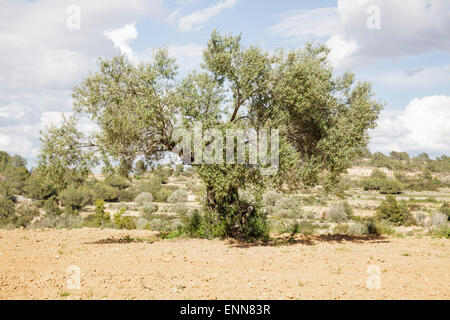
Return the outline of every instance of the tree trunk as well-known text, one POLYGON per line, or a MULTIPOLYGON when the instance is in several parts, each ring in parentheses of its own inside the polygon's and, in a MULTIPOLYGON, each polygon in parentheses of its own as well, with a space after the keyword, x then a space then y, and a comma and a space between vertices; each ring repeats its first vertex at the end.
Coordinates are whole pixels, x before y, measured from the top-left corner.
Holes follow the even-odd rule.
POLYGON ((214 189, 210 186, 207 186, 207 206, 212 209, 215 210, 217 209, 217 201, 214 189))

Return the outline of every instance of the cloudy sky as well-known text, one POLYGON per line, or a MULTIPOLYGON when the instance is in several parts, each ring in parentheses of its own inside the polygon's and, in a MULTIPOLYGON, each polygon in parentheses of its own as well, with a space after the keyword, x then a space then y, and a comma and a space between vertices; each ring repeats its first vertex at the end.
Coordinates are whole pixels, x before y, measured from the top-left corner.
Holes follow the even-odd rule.
MULTIPOLYGON (((142 61, 151 56, 153 48, 168 46, 172 55, 177 58, 183 72, 197 66, 201 58, 202 49, 214 27, 223 32, 242 33, 244 44, 258 44, 269 51, 282 46, 289 49, 301 47, 308 40, 320 40, 331 48, 331 61, 339 73, 350 69, 361 79, 372 81, 378 98, 386 101, 386 107, 380 118, 378 128, 372 132, 371 151, 404 151, 414 154, 426 152, 433 156, 450 153, 450 1, 446 0, 287 0, 271 1, 249 0, 54 0, 0 0, 0 150, 22 155, 33 163, 39 151, 39 130, 60 119, 60 114, 71 110, 71 91, 91 70, 95 72, 97 57, 110 57, 121 52, 134 61, 142 61)), ((93 127, 87 122, 83 122, 84 131, 93 127)))

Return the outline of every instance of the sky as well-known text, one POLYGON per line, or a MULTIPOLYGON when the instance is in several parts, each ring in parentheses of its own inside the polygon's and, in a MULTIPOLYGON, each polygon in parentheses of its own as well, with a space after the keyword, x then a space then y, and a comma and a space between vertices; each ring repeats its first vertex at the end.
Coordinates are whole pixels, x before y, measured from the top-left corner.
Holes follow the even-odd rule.
MULTIPOLYGON (((121 53, 136 63, 150 59, 155 48, 167 46, 171 55, 177 59, 182 74, 199 67, 203 49, 211 33, 215 28, 224 33, 242 34, 243 45, 258 45, 265 50, 272 51, 278 48, 293 49, 300 48, 308 41, 321 41, 331 49, 330 60, 337 74, 347 71, 355 72, 357 79, 372 81, 377 99, 384 101, 386 106, 381 115, 376 129, 370 131, 371 139, 369 147, 372 152, 404 151, 414 155, 423 152, 436 156, 450 153, 450 1, 446 0, 286 0, 270 1, 248 0, 35 0, 0 0, 0 149, 13 154, 20 154, 33 164, 39 153, 39 131, 60 122, 62 114, 70 113, 72 106, 71 91, 91 72, 95 72, 99 56, 108 58, 121 53)), ((95 126, 84 118, 80 125, 83 131, 93 131, 95 126)))

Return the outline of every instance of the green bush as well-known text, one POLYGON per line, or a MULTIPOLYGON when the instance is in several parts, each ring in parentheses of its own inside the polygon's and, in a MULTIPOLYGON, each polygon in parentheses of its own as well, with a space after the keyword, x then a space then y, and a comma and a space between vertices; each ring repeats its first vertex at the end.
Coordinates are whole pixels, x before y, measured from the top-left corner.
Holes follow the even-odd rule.
POLYGON ((103 182, 100 182, 96 181, 90 185, 90 187, 92 191, 92 195, 93 199, 97 200, 97 199, 106 201, 111 202, 118 201, 119 197, 120 190, 109 185, 103 182))
POLYGON ((5 226, 11 223, 14 218, 15 214, 15 205, 13 201, 9 198, 2 195, 0 195, 0 226, 5 226))
POLYGON ((158 218, 155 218, 149 221, 149 226, 151 230, 156 231, 170 231, 170 224, 168 220, 166 220, 158 218))
POLYGON ((447 215, 449 222, 450 220, 450 203, 448 202, 444 202, 441 207, 440 209, 440 213, 441 212, 447 215))
POLYGON ((380 190, 384 180, 383 179, 369 178, 365 178, 361 180, 361 186, 364 190, 365 191, 378 191, 380 190))
POLYGON ((225 221, 222 220, 216 212, 209 210, 205 210, 201 212, 195 208, 190 216, 187 221, 186 231, 190 236, 195 237, 210 239, 219 238, 224 238, 227 234, 225 221))
POLYGON ((167 201, 171 203, 175 203, 186 202, 187 200, 188 194, 186 191, 182 190, 176 190, 168 197, 167 201))
POLYGON ((20 204, 16 209, 16 213, 18 224, 21 226, 26 227, 32 222, 34 218, 39 216, 41 214, 40 213, 39 209, 32 205, 26 204, 20 204))
POLYGON ((430 234, 432 236, 438 238, 445 238, 450 239, 450 227, 447 225, 440 225, 442 226, 435 227, 431 229, 430 234))
POLYGON ((374 179, 383 179, 381 180, 387 179, 387 174, 383 171, 379 169, 375 169, 371 172, 371 176, 370 177, 374 179))
POLYGON ((316 225, 311 222, 307 221, 302 221, 298 222, 295 222, 292 227, 291 230, 291 234, 292 236, 298 234, 306 235, 310 235, 314 234, 316 228, 317 229, 318 228, 316 225))
POLYGON ((243 238, 247 241, 254 241, 258 240, 269 241, 269 234, 270 228, 267 220, 267 216, 260 210, 257 209, 246 219, 245 223, 241 224, 242 229, 241 233, 243 238))
POLYGON ((43 216, 32 225, 33 228, 51 228, 66 229, 81 228, 83 225, 83 221, 82 217, 78 214, 66 214, 64 213, 59 215, 47 214, 43 216))
POLYGON ((262 206, 267 207, 271 206, 275 206, 275 204, 282 196, 283 195, 273 190, 270 190, 263 194, 262 199, 262 206))
POLYGON ((140 160, 136 162, 134 170, 135 174, 139 176, 143 174, 147 171, 147 166, 144 161, 140 160))
POLYGON ((432 217, 431 220, 431 224, 433 227, 437 227, 445 225, 447 225, 448 221, 448 216, 440 212, 436 212, 432 217))
POLYGON ((401 192, 403 187, 402 187, 401 183, 397 181, 392 179, 388 179, 386 173, 378 169, 372 171, 370 178, 365 178, 361 180, 361 185, 364 190, 367 191, 373 190, 380 191, 383 193, 388 193, 388 194, 401 192))
POLYGON ((136 196, 136 194, 134 190, 132 189, 126 189, 124 190, 120 190, 119 193, 118 201, 123 202, 130 202, 134 200, 136 196))
POLYGON ((147 192, 142 192, 144 193, 140 193, 135 199, 136 204, 139 206, 144 206, 149 203, 152 203, 153 201, 153 196, 151 193, 147 192))
POLYGON ((110 175, 105 178, 104 183, 114 188, 121 190, 123 190, 129 187, 130 184, 129 183, 126 179, 118 175, 110 175))
POLYGON ((381 182, 380 189, 380 193, 385 194, 399 194, 403 192, 404 188, 403 184, 400 182, 396 180, 390 179, 386 179, 381 182))
POLYGON ((312 206, 319 205, 326 205, 327 203, 326 197, 316 197, 313 195, 312 195, 302 198, 302 202, 306 205, 312 206))
POLYGON ((152 216, 152 214, 158 211, 158 206, 152 203, 145 203, 143 207, 141 212, 141 216, 147 219, 150 219, 152 216))
POLYGON ((339 224, 335 226, 332 231, 332 234, 337 235, 345 235, 349 233, 349 226, 345 224, 339 224))
POLYGON ((133 218, 129 216, 124 216, 125 211, 123 209, 119 211, 118 211, 114 214, 113 221, 113 226, 117 229, 124 229, 129 230, 136 229, 136 225, 133 218))
POLYGON ((25 183, 24 192, 31 198, 37 200, 43 200, 47 199, 51 197, 57 196, 58 190, 56 183, 53 181, 46 179, 46 177, 40 175, 35 170, 28 178, 25 183))
POLYGON ((142 181, 138 186, 138 190, 141 192, 145 192, 150 193, 154 195, 156 195, 157 192, 161 190, 162 185, 161 180, 159 177, 152 176, 149 180, 142 181))
POLYGON ((350 219, 353 215, 353 209, 350 204, 346 201, 343 201, 342 204, 345 212, 350 219))
POLYGON ((414 220, 405 203, 396 201, 395 197, 391 196, 387 196, 385 200, 384 199, 377 209, 377 219, 385 220, 395 225, 409 225, 414 224, 414 220))
POLYGON ((48 214, 58 215, 62 213, 62 211, 59 207, 57 200, 53 197, 50 198, 44 201, 43 207, 44 211, 48 214))
POLYGON ((327 211, 325 217, 326 220, 330 222, 336 223, 340 223, 345 222, 350 218, 351 212, 350 207, 346 206, 342 203, 336 203, 332 205, 331 205, 329 209, 327 211))
POLYGON ((84 225, 87 227, 98 227, 105 228, 111 226, 111 219, 110 215, 105 209, 105 202, 102 200, 96 200, 95 203, 95 209, 96 213, 92 215, 87 216, 84 220, 84 225))
POLYGON ((174 192, 166 188, 162 188, 154 194, 154 198, 155 202, 167 202, 169 197, 169 196, 174 192))
POLYGON ((171 210, 179 215, 185 215, 189 212, 189 208, 186 204, 182 203, 175 203, 171 205, 171 210))
POLYGON ((276 216, 284 218, 289 218, 294 219, 301 218, 303 214, 303 210, 301 209, 300 202, 293 197, 282 197, 277 200, 275 204, 272 208, 270 207, 266 208, 268 212, 276 216))
POLYGON ((350 224, 348 227, 348 232, 349 234, 358 235, 364 235, 369 233, 369 229, 367 225, 367 224, 357 222, 350 224))
POLYGON ((59 199, 61 203, 64 207, 69 207, 75 210, 79 210, 87 205, 92 204, 92 194, 88 188, 83 186, 78 187, 74 185, 70 185, 59 194, 59 199))
POLYGON ((395 233, 394 229, 391 226, 387 221, 374 219, 375 218, 371 217, 365 220, 365 225, 367 226, 368 234, 381 236, 379 235, 391 235, 395 233))
POLYGON ((444 186, 443 182, 436 178, 432 177, 431 173, 425 170, 419 177, 409 177, 400 173, 396 173, 396 179, 403 184, 405 189, 416 191, 436 191, 440 188, 444 186))

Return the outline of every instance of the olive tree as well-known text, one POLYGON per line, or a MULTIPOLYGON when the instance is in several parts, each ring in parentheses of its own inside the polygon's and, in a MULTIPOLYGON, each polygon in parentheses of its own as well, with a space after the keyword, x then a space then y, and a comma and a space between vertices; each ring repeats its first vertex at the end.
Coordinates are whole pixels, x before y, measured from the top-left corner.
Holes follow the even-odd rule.
MULTIPOLYGON (((382 105, 375 100, 370 83, 356 81, 352 72, 336 76, 328 60, 329 49, 322 45, 309 43, 302 49, 269 53, 256 46, 244 47, 241 43, 241 36, 223 35, 214 30, 203 53, 203 62, 200 70, 194 70, 185 77, 178 76, 176 62, 168 54, 167 49, 156 50, 152 60, 135 65, 122 56, 99 61, 99 71, 88 76, 73 92, 75 112, 86 114, 98 125, 98 133, 90 139, 89 146, 104 158, 120 163, 125 172, 132 170, 135 159, 144 159, 149 165, 175 150, 182 160, 193 166, 207 186, 206 208, 217 213, 231 236, 258 236, 258 231, 250 228, 255 219, 263 219, 256 203, 249 203, 239 198, 239 189, 251 189, 260 195, 268 184, 289 187, 323 185, 327 188, 349 167, 354 159, 366 151, 369 129, 374 127, 382 105), (277 153, 279 162, 275 174, 267 175, 262 172, 268 164, 260 163, 245 164, 221 163, 203 163, 195 152, 176 148, 179 141, 173 133, 180 128, 193 131, 199 122, 204 130, 213 129, 225 135, 228 130, 277 129, 279 134, 277 153)), ((203 137, 201 146, 206 148, 215 141, 215 137, 203 137)))

